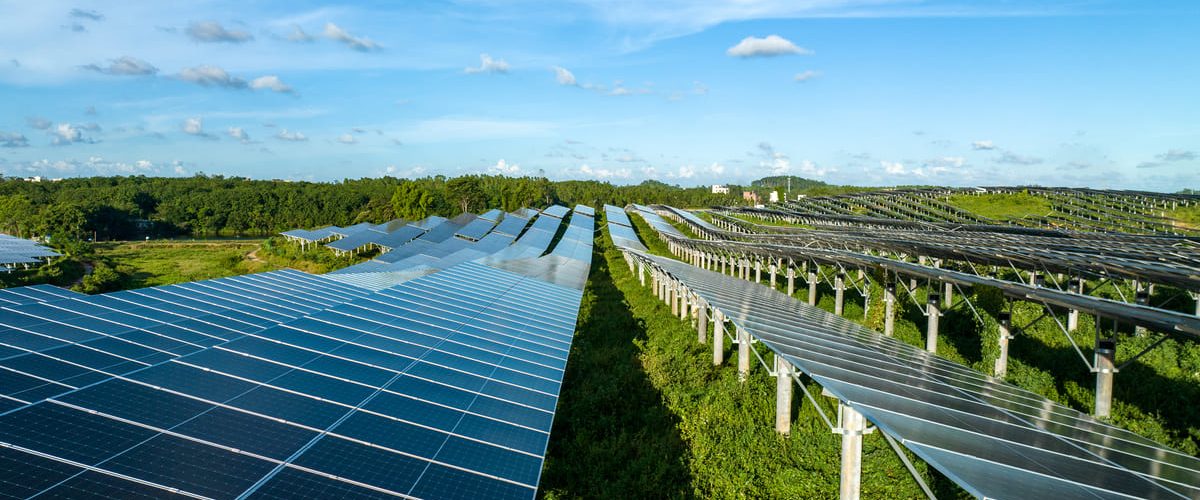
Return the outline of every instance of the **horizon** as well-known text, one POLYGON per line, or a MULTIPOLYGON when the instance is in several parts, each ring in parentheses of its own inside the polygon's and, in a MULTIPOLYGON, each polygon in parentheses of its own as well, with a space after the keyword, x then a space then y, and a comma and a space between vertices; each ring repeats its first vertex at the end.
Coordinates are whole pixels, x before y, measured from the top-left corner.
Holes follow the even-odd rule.
POLYGON ((513 4, 472 1, 362 7, 318 2, 243 4, 221 1, 165 6, 144 1, 112 6, 101 2, 9 3, 0 38, 0 170, 10 177, 189 176, 199 173, 265 180, 333 182, 356 178, 484 174, 601 181, 630 186, 650 179, 683 187, 748 183, 765 176, 792 175, 832 184, 869 187, 915 185, 964 187, 984 185, 1076 186, 1170 192, 1200 188, 1200 102, 1192 88, 1200 73, 1191 56, 1200 50, 1200 4, 1189 2, 994 2, 932 1, 676 2, 652 5, 584 0, 561 3, 530 1, 513 4))

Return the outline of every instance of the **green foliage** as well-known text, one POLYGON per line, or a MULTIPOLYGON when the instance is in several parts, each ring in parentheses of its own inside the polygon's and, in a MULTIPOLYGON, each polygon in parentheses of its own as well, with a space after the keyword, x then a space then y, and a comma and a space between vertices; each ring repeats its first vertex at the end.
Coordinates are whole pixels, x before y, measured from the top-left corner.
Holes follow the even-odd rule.
POLYGON ((1031 216, 1043 216, 1053 211, 1049 199, 1024 192, 1016 193, 960 194, 949 196, 946 201, 952 206, 971 213, 999 221, 1011 221, 1031 216))
POLYGON ((93 267, 92 272, 83 278, 79 291, 90 294, 103 293, 117 290, 121 288, 122 282, 122 276, 108 264, 101 262, 97 262, 93 267))
POLYGON ((1200 230, 1200 204, 1188 206, 1182 206, 1164 213, 1167 217, 1176 221, 1176 225, 1182 226, 1187 229, 1194 230, 1200 230))

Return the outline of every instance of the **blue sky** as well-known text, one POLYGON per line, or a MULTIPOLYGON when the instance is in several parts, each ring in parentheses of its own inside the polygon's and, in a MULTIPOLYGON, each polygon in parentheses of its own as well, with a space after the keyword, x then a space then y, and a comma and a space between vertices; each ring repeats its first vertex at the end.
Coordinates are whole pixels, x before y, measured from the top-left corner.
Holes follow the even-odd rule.
POLYGON ((0 171, 8 176, 159 175, 225 174, 258 178, 329 180, 385 175, 412 176, 484 172, 635 183, 648 178, 686 185, 747 181, 767 175, 788 174, 859 185, 936 184, 954 185, 1035 184, 1166 190, 1200 186, 1200 2, 851 0, 606 2, 601 0, 317 3, 313 2, 73 2, 0 0, 0 171))

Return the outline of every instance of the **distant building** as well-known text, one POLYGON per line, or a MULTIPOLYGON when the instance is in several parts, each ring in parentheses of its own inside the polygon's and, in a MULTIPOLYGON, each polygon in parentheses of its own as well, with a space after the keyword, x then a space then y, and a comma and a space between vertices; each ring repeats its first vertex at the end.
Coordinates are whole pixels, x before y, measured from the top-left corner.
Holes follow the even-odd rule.
POLYGON ((712 194, 728 194, 729 190, 728 186, 724 185, 715 184, 711 186, 711 190, 712 194))
POLYGON ((757 205, 760 203, 760 199, 757 193, 753 191, 744 191, 742 194, 743 200, 752 202, 753 204, 757 205))
POLYGON ((778 191, 771 191, 769 194, 769 202, 774 203, 778 203, 779 201, 779 195, 778 191))

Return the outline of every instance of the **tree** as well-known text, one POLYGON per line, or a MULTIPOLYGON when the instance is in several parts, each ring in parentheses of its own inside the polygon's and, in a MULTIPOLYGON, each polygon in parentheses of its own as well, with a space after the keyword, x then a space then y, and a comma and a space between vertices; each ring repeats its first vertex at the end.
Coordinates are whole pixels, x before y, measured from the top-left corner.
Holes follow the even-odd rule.
POLYGON ((475 176, 464 176, 450 179, 446 184, 446 186, 452 202, 457 204, 461 212, 470 212, 477 208, 483 208, 487 203, 488 197, 482 188, 479 177, 475 176))

